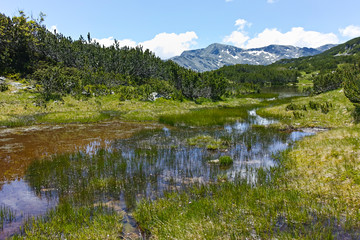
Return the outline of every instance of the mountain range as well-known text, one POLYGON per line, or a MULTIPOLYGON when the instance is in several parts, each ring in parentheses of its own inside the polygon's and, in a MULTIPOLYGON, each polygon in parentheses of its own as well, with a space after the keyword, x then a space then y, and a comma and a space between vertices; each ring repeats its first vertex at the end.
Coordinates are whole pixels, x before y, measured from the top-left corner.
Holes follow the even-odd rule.
POLYGON ((262 48, 244 49, 229 45, 214 43, 205 48, 193 50, 185 51, 179 56, 171 58, 171 60, 177 63, 181 66, 200 72, 215 70, 220 68, 225 65, 245 64, 256 65, 268 65, 282 59, 290 59, 308 56, 311 56, 319 54, 337 45, 329 44, 317 48, 313 48, 278 45, 270 45, 262 48))

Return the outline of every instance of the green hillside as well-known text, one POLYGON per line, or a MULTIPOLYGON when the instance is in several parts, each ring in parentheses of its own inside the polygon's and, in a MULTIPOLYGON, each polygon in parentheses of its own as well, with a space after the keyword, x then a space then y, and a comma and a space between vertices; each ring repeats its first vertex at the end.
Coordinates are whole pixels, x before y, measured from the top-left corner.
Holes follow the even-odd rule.
POLYGON ((309 73, 316 71, 329 71, 337 69, 339 64, 351 64, 359 61, 360 57, 359 53, 360 49, 360 37, 351 40, 343 44, 341 44, 315 56, 298 58, 299 59, 284 59, 277 62, 272 65, 279 65, 286 66, 290 68, 295 68, 301 71, 305 71, 309 73))

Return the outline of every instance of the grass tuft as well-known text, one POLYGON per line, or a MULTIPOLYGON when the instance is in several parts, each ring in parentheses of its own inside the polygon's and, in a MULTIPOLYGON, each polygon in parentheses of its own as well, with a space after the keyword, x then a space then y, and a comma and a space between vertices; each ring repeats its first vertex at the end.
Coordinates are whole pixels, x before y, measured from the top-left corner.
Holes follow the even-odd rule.
POLYGON ((118 239, 122 237, 122 231, 123 227, 121 223, 122 215, 109 208, 101 206, 79 207, 75 207, 67 203, 62 203, 53 210, 48 211, 46 215, 38 218, 37 219, 33 218, 28 219, 22 229, 22 233, 11 238, 12 239, 91 239, 118 239))
POLYGON ((221 156, 219 159, 220 166, 226 167, 227 166, 231 165, 233 163, 233 159, 229 156, 221 156))

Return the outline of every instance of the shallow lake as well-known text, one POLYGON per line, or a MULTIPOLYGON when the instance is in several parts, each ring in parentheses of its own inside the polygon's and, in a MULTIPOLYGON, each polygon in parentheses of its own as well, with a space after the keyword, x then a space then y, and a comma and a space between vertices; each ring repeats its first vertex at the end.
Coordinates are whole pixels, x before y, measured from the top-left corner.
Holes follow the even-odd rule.
MULTIPOLYGON (((233 108, 209 109, 194 112, 185 116, 164 116, 163 122, 171 122, 172 125, 114 122, 86 125, 52 126, 43 126, 30 128, 6 129, 1 130, 0 155, 0 205, 12 209, 15 213, 15 220, 11 223, 4 223, 3 228, 0 232, 0 239, 10 235, 18 230, 25 218, 42 214, 57 204, 62 198, 77 204, 96 204, 100 202, 125 213, 124 232, 137 233, 136 224, 129 214, 139 199, 146 197, 154 199, 162 195, 166 191, 180 190, 190 185, 233 179, 239 177, 245 179, 251 184, 256 184, 256 168, 268 168, 276 164, 272 156, 288 148, 295 141, 311 133, 296 131, 280 131, 267 126, 277 120, 262 118, 256 114, 256 109, 242 108, 233 108), (230 156, 234 162, 227 168, 214 163, 221 156, 230 156)), ((290 94, 282 92, 285 97, 299 93, 290 94)))

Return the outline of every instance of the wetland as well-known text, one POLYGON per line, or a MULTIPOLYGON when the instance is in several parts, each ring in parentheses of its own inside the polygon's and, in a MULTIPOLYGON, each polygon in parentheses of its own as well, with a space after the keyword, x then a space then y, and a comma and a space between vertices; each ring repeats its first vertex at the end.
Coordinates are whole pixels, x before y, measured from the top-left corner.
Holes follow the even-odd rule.
MULTIPOLYGON (((298 228, 297 224, 291 225, 288 221, 304 221, 302 231, 309 231, 304 225, 312 221, 323 227, 329 215, 325 213, 312 218, 313 211, 299 214, 305 206, 300 204, 303 195, 297 192, 263 187, 271 182, 281 179, 276 176, 282 167, 281 155, 295 146, 297 141, 307 136, 314 135, 313 129, 293 129, 276 127, 279 123, 278 118, 264 117, 257 114, 262 105, 257 102, 253 104, 197 109, 185 113, 171 114, 164 114, 159 117, 159 122, 133 122, 113 121, 85 124, 51 125, 41 125, 1 130, 2 142, 1 149, 1 176, 0 204, 4 213, 1 224, 0 238, 28 236, 59 237, 42 231, 44 227, 57 229, 69 237, 64 229, 73 228, 65 224, 57 226, 55 218, 63 215, 71 221, 87 216, 92 216, 93 222, 85 224, 84 228, 95 228, 96 224, 105 224, 103 218, 108 219, 110 239, 119 237, 131 239, 156 237, 165 238, 186 238, 191 236, 174 230, 164 231, 157 224, 159 219, 168 220, 171 226, 183 218, 182 214, 192 214, 184 202, 197 204, 201 208, 210 204, 199 204, 211 194, 216 202, 220 199, 219 194, 233 198, 232 194, 249 195, 249 199, 259 203, 264 209, 251 209, 245 200, 228 202, 238 217, 243 216, 237 203, 250 208, 241 210, 268 213, 269 217, 258 226, 255 218, 253 226, 238 226, 238 231, 228 229, 221 223, 203 232, 215 234, 208 238, 220 238, 214 231, 224 234, 224 238, 247 236, 254 237, 275 236, 277 231, 289 234, 289 229, 298 228), (279 200, 291 203, 291 214, 283 215, 281 211, 273 216, 269 213, 284 205, 279 200), (177 213, 175 223, 162 215, 169 212, 177 213), (166 203, 162 208, 164 212, 157 212, 159 205, 166 203), (222 164, 222 159, 227 159, 226 164, 222 164), (269 234, 264 228, 273 230, 269 234)), ((219 209, 204 213, 206 218, 221 218, 218 214, 225 214, 219 209)), ((311 206, 315 210, 323 211, 316 201, 309 197, 305 207, 311 206)), ((318 236, 325 236, 330 230, 326 229, 318 236)), ((278 92, 280 98, 289 97, 278 92)), ((281 99, 280 103, 292 100, 281 99)), ((284 184, 276 184, 277 189, 284 184)), ((199 230, 191 229, 195 233, 199 230)))

